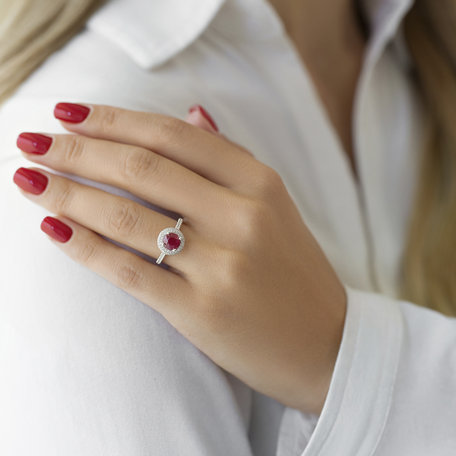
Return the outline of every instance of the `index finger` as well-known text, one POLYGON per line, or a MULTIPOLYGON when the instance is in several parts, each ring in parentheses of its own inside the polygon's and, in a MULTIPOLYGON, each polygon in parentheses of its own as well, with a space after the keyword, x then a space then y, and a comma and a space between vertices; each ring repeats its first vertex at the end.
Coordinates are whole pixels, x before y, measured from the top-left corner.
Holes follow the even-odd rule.
POLYGON ((251 181, 259 162, 240 148, 218 136, 173 117, 155 113, 129 110, 122 108, 105 105, 87 104, 83 105, 68 103, 58 103, 54 110, 55 117, 59 119, 67 130, 84 135, 138 146, 152 150, 177 162, 216 183, 232 189, 242 188, 246 182, 251 181))

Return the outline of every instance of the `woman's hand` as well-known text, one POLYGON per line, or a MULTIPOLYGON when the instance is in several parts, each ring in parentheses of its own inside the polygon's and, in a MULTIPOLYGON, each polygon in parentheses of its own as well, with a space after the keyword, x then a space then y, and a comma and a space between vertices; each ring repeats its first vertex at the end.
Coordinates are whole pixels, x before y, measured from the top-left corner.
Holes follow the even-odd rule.
MULTIPOLYGON (((159 266, 102 238, 99 233, 154 258, 160 254, 156 239, 162 229, 175 226, 176 220, 133 201, 37 168, 30 168, 44 175, 33 188, 31 175, 18 170, 14 177, 15 183, 33 192, 20 190, 29 199, 58 215, 57 219, 70 227, 66 234, 60 230, 60 241, 52 241, 68 255, 159 312, 182 334, 216 363, 255 389, 291 407, 310 413, 320 413, 325 400, 342 336, 346 305, 345 290, 324 254, 306 226, 278 173, 256 159, 245 149, 221 136, 184 121, 158 114, 132 111, 104 105, 87 105, 91 110, 76 106, 76 110, 61 125, 78 135, 49 134, 51 139, 40 144, 28 133, 19 136, 18 145, 27 159, 51 168, 122 188, 155 205, 179 214, 184 220, 180 229, 185 237, 185 246, 179 254, 165 256, 166 267, 159 266)), ((76 105, 59 105, 54 112, 66 116, 76 105)), ((50 234, 48 223, 42 225, 50 234)))

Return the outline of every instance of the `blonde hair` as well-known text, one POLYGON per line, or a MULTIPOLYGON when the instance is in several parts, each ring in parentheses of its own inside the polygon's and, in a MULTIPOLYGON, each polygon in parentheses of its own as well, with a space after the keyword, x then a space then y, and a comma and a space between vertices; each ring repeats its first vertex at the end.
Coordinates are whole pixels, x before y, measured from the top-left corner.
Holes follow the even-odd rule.
MULTIPOLYGON (((410 222, 410 229, 403 257, 400 294, 402 299, 436 310, 448 315, 456 316, 456 122, 456 0, 418 0, 405 20, 405 34, 415 65, 415 79, 431 112, 434 125, 432 138, 423 155, 421 178, 410 222)), ((0 104, 6 100, 17 88, 49 55, 62 46, 83 27, 87 19, 106 0, 5 0, 0 3, 0 104)))
POLYGON ((0 104, 4 102, 17 88, 48 56, 61 47, 79 31, 93 12, 107 0, 1 0, 0 5, 0 104))
POLYGON ((456 316, 456 0, 416 0, 416 3, 404 22, 406 39, 415 64, 415 79, 420 88, 432 116, 433 134, 424 152, 419 189, 417 193, 402 264, 401 297, 410 301, 436 310, 450 316, 456 316))

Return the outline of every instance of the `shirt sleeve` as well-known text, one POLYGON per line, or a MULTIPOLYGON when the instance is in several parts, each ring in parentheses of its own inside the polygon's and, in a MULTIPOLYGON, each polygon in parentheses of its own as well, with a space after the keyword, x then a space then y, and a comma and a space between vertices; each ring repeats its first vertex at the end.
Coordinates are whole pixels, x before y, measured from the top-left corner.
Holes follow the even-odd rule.
POLYGON ((454 456, 456 452, 456 319, 406 301, 394 299, 377 293, 362 291, 345 285, 348 300, 345 324, 342 339, 325 403, 320 415, 307 414, 287 407, 282 418, 277 452, 277 456, 388 456, 421 455, 454 456))

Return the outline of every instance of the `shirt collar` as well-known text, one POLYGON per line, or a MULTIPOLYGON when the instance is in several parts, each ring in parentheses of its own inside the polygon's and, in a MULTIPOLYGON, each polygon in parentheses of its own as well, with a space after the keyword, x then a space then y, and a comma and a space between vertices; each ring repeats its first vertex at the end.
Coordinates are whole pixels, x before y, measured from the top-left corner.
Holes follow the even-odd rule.
POLYGON ((163 63, 181 51, 193 42, 206 28, 226 0, 110 0, 94 13, 87 22, 87 27, 94 30, 119 46, 140 66, 147 69, 155 67, 163 63))
POLYGON ((368 23, 370 28, 370 51, 367 58, 375 61, 381 54, 387 45, 391 44, 400 64, 402 64, 404 69, 407 70, 411 67, 411 61, 409 53, 404 37, 402 24, 404 18, 415 2, 415 0, 362 0, 362 6, 368 23))
POLYGON ((361 0, 361 4, 366 14, 368 20, 373 32, 378 31, 378 28, 390 23, 394 20, 401 20, 405 15, 409 8, 414 2, 414 0, 361 0))
POLYGON ((371 30, 371 35, 374 41, 377 40, 389 40, 397 33, 405 16, 415 2, 415 0, 362 0, 362 6, 371 30))
MULTIPOLYGON (((213 20, 224 3, 240 2, 239 0, 111 0, 92 15, 87 22, 87 26, 119 46, 142 68, 149 69, 157 67, 182 51, 201 35, 213 20)), ((415 0, 361 0, 370 27, 373 41, 377 43, 379 48, 384 46, 391 40, 398 30, 402 20, 415 0)), ((254 4, 268 3, 266 0, 240 0, 244 10, 254 4)))

